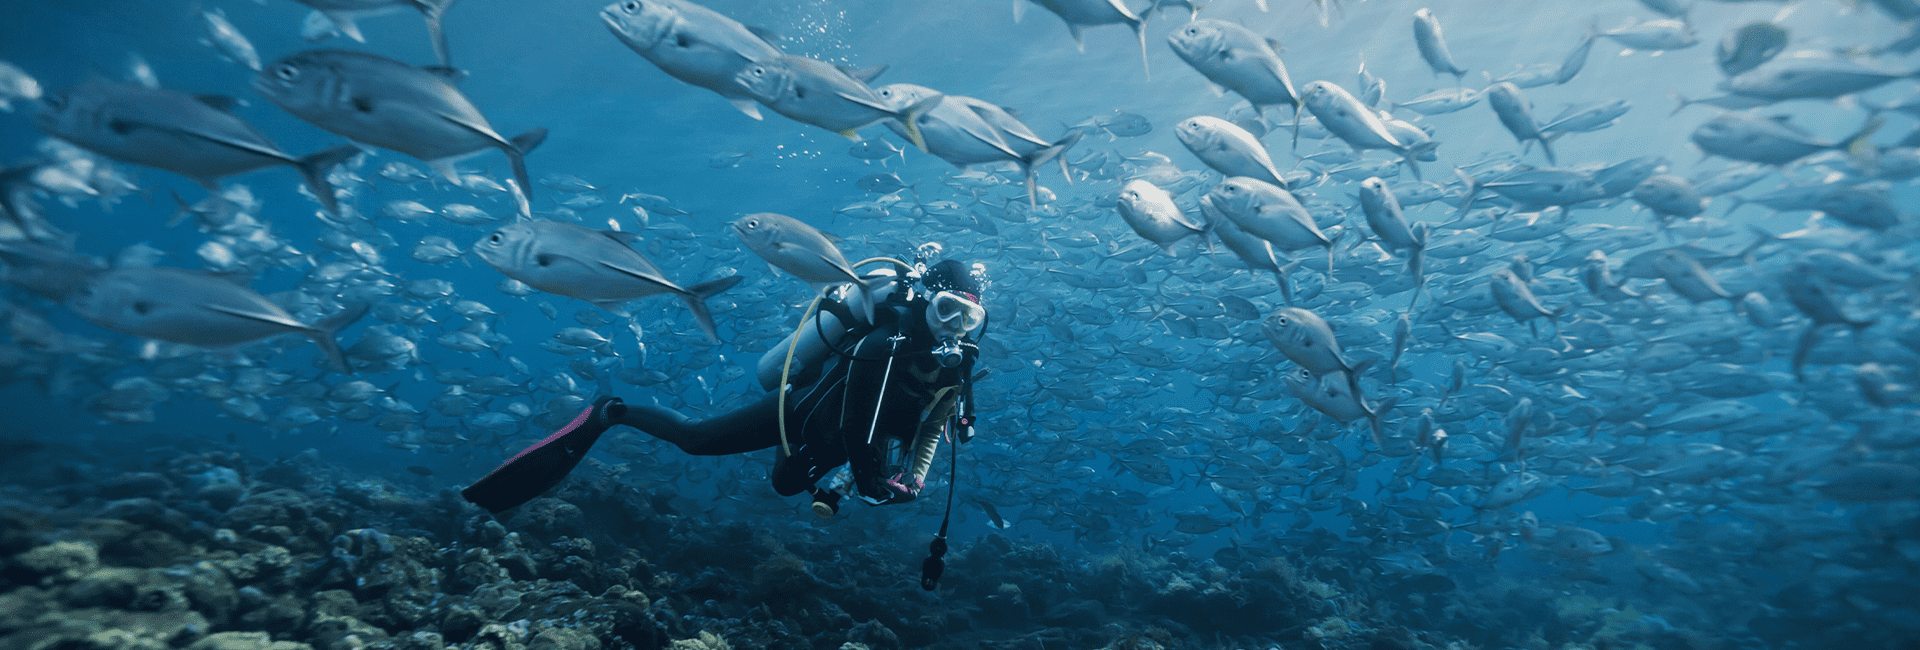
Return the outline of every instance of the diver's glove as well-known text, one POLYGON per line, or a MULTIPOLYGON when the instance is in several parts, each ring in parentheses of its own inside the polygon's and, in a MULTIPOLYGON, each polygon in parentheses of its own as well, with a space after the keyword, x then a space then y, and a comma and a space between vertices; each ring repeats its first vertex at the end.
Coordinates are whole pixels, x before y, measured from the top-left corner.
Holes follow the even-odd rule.
POLYGON ((598 438, 625 415, 626 408, 619 398, 604 395, 560 430, 517 454, 478 481, 461 491, 462 497, 494 513, 510 509, 533 499, 557 485, 575 468, 598 438))

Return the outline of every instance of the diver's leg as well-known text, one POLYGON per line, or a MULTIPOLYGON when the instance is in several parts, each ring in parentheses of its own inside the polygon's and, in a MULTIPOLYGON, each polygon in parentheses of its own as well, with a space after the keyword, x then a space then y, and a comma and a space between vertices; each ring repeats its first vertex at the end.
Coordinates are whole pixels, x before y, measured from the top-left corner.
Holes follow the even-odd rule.
MULTIPOLYGON (((741 408, 697 422, 674 410, 662 407, 630 405, 614 421, 629 426, 676 445, 686 453, 693 455, 731 455, 778 446, 780 442, 778 393, 769 393, 760 400, 741 408)), ((800 442, 796 436, 792 442, 800 442)))

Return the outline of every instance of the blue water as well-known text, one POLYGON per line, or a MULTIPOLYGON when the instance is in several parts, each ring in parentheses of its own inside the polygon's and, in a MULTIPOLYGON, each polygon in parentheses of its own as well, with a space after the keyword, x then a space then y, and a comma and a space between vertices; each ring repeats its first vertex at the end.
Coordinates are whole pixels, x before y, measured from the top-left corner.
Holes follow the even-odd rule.
MULTIPOLYGON (((668 277, 684 285, 740 273, 747 281, 712 303, 723 343, 707 344, 677 300, 658 296, 633 304, 634 319, 595 329, 613 340, 622 367, 665 373, 661 385, 612 384, 621 397, 711 415, 759 396, 753 365, 797 320, 810 290, 744 251, 726 225, 741 214, 777 211, 840 236, 849 259, 906 255, 928 240, 987 265, 996 338, 1017 357, 988 363, 981 440, 962 449, 955 545, 989 535, 1054 545, 1083 565, 1121 552, 1205 558, 1245 545, 1347 567, 1354 591, 1395 588, 1371 558, 1409 549, 1433 559, 1464 606, 1378 615, 1410 629, 1486 615, 1523 629, 1543 614, 1485 598, 1563 599, 1582 594, 1646 614, 1639 632, 1564 637, 1478 641, 1496 647, 1681 647, 1818 647, 1914 641, 1906 603, 1915 572, 1913 499, 1843 504, 1806 488, 1757 487, 1788 448, 1841 443, 1866 426, 1854 421, 1779 435, 1737 470, 1705 483, 1644 482, 1627 498, 1577 493, 1578 477, 1512 508, 1478 510, 1479 488, 1428 486, 1418 473, 1405 493, 1378 491, 1405 458, 1373 455, 1363 420, 1332 440, 1352 474, 1314 490, 1275 485, 1237 495, 1254 516, 1232 514, 1205 477, 1218 458, 1244 454, 1272 464, 1312 462, 1274 447, 1309 412, 1289 397, 1254 402, 1250 413, 1234 413, 1202 387, 1222 377, 1118 362, 1126 376, 1065 370, 1052 357, 1118 358, 1126 346, 1155 347, 1183 360, 1259 361, 1266 382, 1285 364, 1251 320, 1224 323, 1244 344, 1181 337, 1155 321, 1158 293, 1214 293, 1272 282, 1222 255, 1140 261, 1154 285, 1103 294, 1067 288, 1044 269, 1118 275, 1127 264, 1101 258, 1143 243, 1110 207, 1118 180, 1066 179, 1050 164, 1038 179, 1058 200, 1026 224, 1000 220, 998 237, 898 218, 878 222, 836 215, 841 206, 877 198, 853 182, 872 173, 898 173, 925 201, 946 200, 987 213, 941 181, 958 170, 918 150, 881 162, 849 157, 847 138, 773 114, 751 121, 713 93, 671 79, 606 32, 596 1, 460 0, 445 20, 461 89, 503 135, 545 126, 552 135, 527 157, 540 219, 567 196, 536 181, 560 173, 597 185, 607 204, 577 213, 580 224, 646 234, 621 194, 663 195, 687 215, 652 214, 652 225, 686 227, 695 239, 642 244, 668 277), (1411 535, 1380 529, 1382 507, 1445 491, 1465 505, 1442 511, 1450 527, 1490 524, 1499 532, 1411 535), (1617 552, 1587 561, 1553 556, 1508 518, 1526 513, 1546 527, 1579 525, 1613 538, 1617 552), (1146 437, 1168 442, 1173 486, 1144 483, 1113 460, 1124 444, 1146 437), (1052 262, 1030 262, 1004 248, 1085 231, 1101 242, 1052 262), (1642 576, 1656 563, 1680 568, 1707 588, 1691 594, 1642 576), (1610 522, 1584 519, 1608 508, 1668 504, 1680 512, 1610 522), (1176 513, 1224 516, 1235 524, 1197 536, 1175 531, 1176 513), (1091 387, 1107 406, 1095 411, 1046 391, 1061 384, 1091 387), (1117 318, 1103 329, 1070 319, 1068 309, 1104 310, 1117 318), (1833 522, 1841 531, 1805 540, 1793 532, 1807 521, 1833 522), (1065 343, 1047 333, 1043 318, 1069 321, 1079 340, 1065 343), (1013 526, 997 531, 973 500, 993 502, 1013 526), (1825 603, 1805 621, 1776 615, 1807 601, 1825 603), (1191 279, 1220 268, 1234 270, 1222 281, 1191 279), (1746 487, 1780 498, 1742 500, 1746 487), (1042 425, 1066 417, 1070 432, 1042 425), (710 164, 740 153, 736 167, 710 164)), ((1124 139, 1092 132, 1068 154, 1160 152, 1185 171, 1206 169, 1174 136, 1174 124, 1193 115, 1225 116, 1241 98, 1217 93, 1165 43, 1189 14, 1171 6, 1146 22, 1148 75, 1132 32, 1122 25, 1091 27, 1079 52, 1059 18, 1034 5, 1017 24, 1005 2, 795 1, 777 3, 713 0, 707 7, 779 35, 782 50, 856 68, 890 66, 876 84, 909 82, 1010 107, 1044 139, 1060 138, 1071 125, 1123 111, 1147 117, 1152 133, 1124 139)), ((474 413, 523 404, 532 416, 505 437, 403 448, 369 421, 332 414, 292 431, 226 418, 203 386, 179 381, 145 424, 107 424, 92 407, 104 387, 154 372, 135 341, 14 290, 7 298, 72 334, 107 343, 118 359, 58 361, 56 371, 5 386, 6 434, 84 448, 104 475, 180 450, 230 449, 263 463, 314 448, 328 462, 428 493, 466 485, 513 451, 544 436, 549 391, 495 398, 474 413)), ((219 7, 267 61, 313 46, 360 49, 423 65, 433 62, 420 21, 410 10, 360 21, 368 42, 305 43, 298 32, 307 7, 288 2, 103 2, 15 4, 0 29, 0 55, 55 91, 92 79, 126 80, 130 54, 147 60, 164 88, 242 98, 237 113, 296 156, 341 144, 341 139, 279 110, 249 89, 250 73, 202 43, 201 10, 219 7)), ((1342 1, 1323 27, 1312 1, 1217 0, 1200 12, 1275 39, 1296 85, 1326 79, 1352 90, 1362 60, 1396 102, 1456 83, 1427 69, 1410 35, 1413 11, 1426 6, 1439 16, 1470 88, 1527 64, 1558 63, 1588 30, 1658 17, 1638 1, 1342 1)), ((1622 98, 1634 107, 1615 126, 1554 141, 1561 167, 1589 170, 1638 156, 1665 156, 1680 177, 1713 168, 1687 136, 1720 109, 1692 106, 1671 116, 1674 92, 1694 99, 1718 94, 1713 45, 1735 26, 1768 19, 1790 29, 1792 51, 1878 47, 1907 33, 1871 3, 1697 1, 1690 17, 1701 43, 1671 52, 1631 52, 1603 37, 1575 80, 1525 91, 1543 121, 1573 103, 1622 98)), ((473 259, 428 266, 406 256, 422 236, 443 235, 464 249, 493 228, 428 221, 373 223, 399 244, 381 252, 393 282, 438 278, 502 313, 492 327, 512 341, 495 352, 461 353, 433 341, 467 322, 443 301, 424 303, 440 323, 419 329, 420 363, 356 376, 421 409, 445 390, 433 371, 462 367, 531 385, 568 369, 540 344, 593 305, 546 294, 517 299, 495 289, 504 276, 473 259)), ((602 443, 583 472, 619 465, 621 480, 646 491, 666 489, 698 520, 834 527, 864 549, 910 563, 939 520, 948 465, 940 458, 926 499, 904 507, 864 508, 816 525, 797 501, 776 498, 763 480, 771 457, 693 458, 630 431, 602 443)), ((210 237, 189 224, 168 228, 172 190, 195 202, 205 191, 172 174, 121 165, 142 188, 111 206, 41 197, 49 222, 76 235, 77 251, 106 257, 143 242, 165 252, 158 265, 200 268, 195 250, 210 237)), ((1442 143, 1425 179, 1450 184, 1454 167, 1501 157, 1544 167, 1537 149, 1525 154, 1484 103, 1420 121, 1442 143)), ((325 229, 288 169, 268 169, 225 180, 251 188, 273 233, 323 263, 341 257, 312 243, 325 229)), ((1849 298, 1848 309, 1884 322, 1858 337, 1887 340, 1912 306, 1912 236, 1895 230, 1860 248, 1901 283, 1849 298)), ((364 215, 394 200, 471 204, 504 216, 512 204, 438 183, 404 187, 378 179, 381 164, 417 161, 383 150, 361 160, 351 202, 364 215)), ((1860 129, 1870 105, 1904 99, 1916 86, 1906 79, 1838 101, 1800 100, 1764 108, 1831 142, 1860 129)), ((1719 270, 1721 282, 1747 289, 1765 285, 1790 325, 1747 335, 1752 365, 1791 381, 1785 361, 1804 322, 1780 295, 1771 271, 1719 270)), ((1846 366, 1879 359, 1912 385, 1914 354, 1895 348, 1890 356, 1819 360, 1813 385, 1788 386, 1749 400, 1770 409, 1806 408, 1808 393, 1851 389, 1846 366)), ((1455 358, 1476 359, 1462 346, 1430 343, 1426 324, 1404 364, 1421 383, 1402 397, 1435 398, 1455 358)), ((1744 209, 1700 244, 1728 252, 1746 246, 1748 224, 1779 234, 1802 227, 1811 213, 1744 209)), ((327 387, 348 379, 319 372, 314 347, 289 336, 274 354, 253 346, 254 363, 327 387)), ((0 164, 27 163, 41 144, 30 102, 0 116, 0 164)), ((1473 385, 1498 385, 1543 403, 1577 381, 1532 379, 1476 363, 1473 385)), ((1502 266, 1517 251, 1541 260, 1558 247, 1501 245, 1440 276, 1443 285, 1502 266)), ((1912 464, 1912 435, 1882 432, 1876 442, 1840 452, 1845 459, 1912 464)), ((1630 201, 1573 212, 1574 222, 1651 228, 1651 216, 1630 201)), ((1346 149, 1337 139, 1304 140, 1291 152, 1282 127, 1263 139, 1282 171, 1310 152, 1346 149)), ((1669 322, 1725 318, 1724 304, 1690 306, 1643 279, 1669 322)), ((1503 439, 1507 406, 1481 405, 1483 417, 1444 426, 1455 435, 1503 439)), ((1358 184, 1336 180, 1306 192, 1347 208, 1347 228, 1367 232, 1352 197, 1358 184)), ((263 293, 295 289, 314 264, 306 262, 262 272, 250 285, 263 293)), ((1534 346, 1533 334, 1496 312, 1467 326, 1534 346)), ((1496 453, 1446 463, 1488 478, 1519 468, 1496 453)), ((1561 438, 1587 440, 1565 422, 1583 402, 1606 412, 1605 399, 1552 399, 1561 438)), ((1890 147, 1916 126, 1911 116, 1891 111, 1872 141, 1890 147)), ((487 151, 460 166, 505 181, 507 161, 487 151)), ((993 204, 1025 200, 1014 174, 986 193, 993 204)), ((1450 204, 1410 208, 1409 218, 1437 224, 1453 218, 1450 204)), ((1401 293, 1355 306, 1392 317, 1408 304, 1401 293)), ((1593 440, 1605 449, 1647 442, 1607 427, 1593 440)), ((1890 54, 1869 60, 1883 70, 1915 70, 1917 57, 1890 54)), ((1544 298, 1605 312, 1580 288, 1544 298)), ((1892 182, 1896 205, 1910 214, 1916 204, 1910 181, 1892 182)), ((1411 427, 1417 407, 1388 411, 1389 430, 1411 427)), ((1656 443, 1721 442, 1716 434, 1667 434, 1656 443)), ((1884 411, 1895 430, 1913 421, 1906 402, 1884 411)), ((379 322, 370 316, 339 337, 349 345, 379 322)), ((1386 356, 1391 319, 1365 352, 1386 356)), ((1324 261, 1318 249, 1300 252, 1312 277, 1324 261)), ((428 414, 423 428, 459 427, 457 419, 428 414)), ((296 387, 260 402, 273 416, 296 387)), ((1264 312, 1282 305, 1273 292, 1251 298, 1264 312)), ((210 382, 228 382, 236 368, 208 367, 210 382)), ((1750 196, 1782 185, 1776 175, 1743 192, 1750 196)), ((1402 273, 1399 257, 1378 264, 1384 277, 1402 273)), ((882 126, 861 133, 907 146, 882 126)), ((1643 423, 1685 407, 1674 398, 1643 423)), ((1215 647, 1201 629, 1185 647, 1215 647)), ((1693 241, 1684 225, 1662 243, 1693 241)), ((1796 253, 1768 250, 1770 265, 1796 253)))

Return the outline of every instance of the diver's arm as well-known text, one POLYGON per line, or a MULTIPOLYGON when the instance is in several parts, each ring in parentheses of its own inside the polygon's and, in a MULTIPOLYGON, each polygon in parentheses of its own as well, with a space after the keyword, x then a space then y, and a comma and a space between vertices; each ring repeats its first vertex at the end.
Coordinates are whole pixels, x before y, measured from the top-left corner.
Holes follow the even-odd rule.
POLYGON ((949 390, 943 392, 939 401, 931 408, 919 427, 916 437, 911 447, 912 463, 906 477, 906 486, 916 493, 924 487, 925 478, 937 453, 941 438, 946 431, 950 419, 954 412, 959 396, 958 390, 949 390))

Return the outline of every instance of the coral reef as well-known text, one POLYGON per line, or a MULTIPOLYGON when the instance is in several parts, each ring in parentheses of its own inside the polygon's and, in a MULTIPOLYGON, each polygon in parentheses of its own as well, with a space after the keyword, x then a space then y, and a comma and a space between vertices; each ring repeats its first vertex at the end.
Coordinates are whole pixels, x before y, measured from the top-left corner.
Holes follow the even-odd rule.
POLYGON ((251 465, 235 454, 186 454, 47 491, 23 483, 73 475, 57 461, 0 492, 0 646, 12 650, 726 650, 740 649, 899 650, 914 648, 1105 648, 1115 650, 1226 648, 1432 648, 1584 641, 1661 649, 1687 637, 1663 619, 1611 601, 1509 590, 1499 597, 1444 585, 1381 591, 1379 578, 1334 557, 1237 555, 1229 565, 1176 551, 1156 554, 1121 548, 1097 557, 1069 555, 1059 547, 992 534, 958 541, 940 589, 926 593, 912 578, 918 559, 907 545, 871 543, 860 528, 820 526, 796 519, 745 521, 685 514, 658 494, 642 493, 601 472, 585 471, 545 497, 497 519, 462 501, 451 491, 355 475, 309 452, 251 465), (1515 621, 1513 611, 1530 611, 1535 621, 1515 621), (1501 597, 1513 608, 1487 611, 1501 597))

